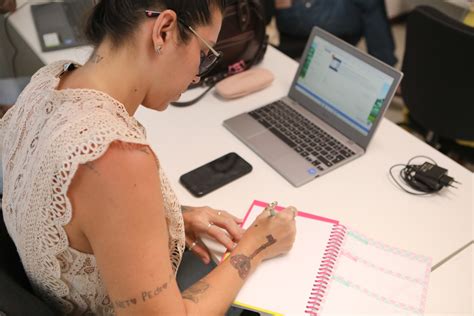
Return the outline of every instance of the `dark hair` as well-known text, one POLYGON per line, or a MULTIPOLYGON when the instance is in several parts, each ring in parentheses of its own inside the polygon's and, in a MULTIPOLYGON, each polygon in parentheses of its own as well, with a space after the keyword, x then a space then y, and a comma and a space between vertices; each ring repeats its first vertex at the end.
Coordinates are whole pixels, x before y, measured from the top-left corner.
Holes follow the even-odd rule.
MULTIPOLYGON (((88 19, 85 30, 85 35, 89 42, 97 47, 107 36, 112 41, 113 45, 119 46, 135 32, 138 26, 146 17, 145 10, 156 10, 158 11, 168 9, 175 11, 178 17, 189 26, 194 27, 202 25, 208 25, 211 21, 211 9, 216 8, 223 12, 225 5, 225 0, 99 0, 88 19)), ((184 42, 190 39, 190 34, 186 28, 178 22, 179 34, 180 39, 184 42)))

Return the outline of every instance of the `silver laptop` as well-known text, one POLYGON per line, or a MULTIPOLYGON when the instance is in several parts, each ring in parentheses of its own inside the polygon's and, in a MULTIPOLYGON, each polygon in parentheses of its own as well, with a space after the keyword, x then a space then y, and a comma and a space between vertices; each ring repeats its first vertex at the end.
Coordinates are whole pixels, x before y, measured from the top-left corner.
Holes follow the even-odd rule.
POLYGON ((241 114, 224 121, 224 126, 254 151, 292 184, 298 187, 347 163, 364 154, 372 137, 402 78, 402 73, 370 56, 319 28, 315 27, 310 36, 288 96, 250 112, 241 114))
POLYGON ((95 0, 62 0, 64 1, 36 4, 31 6, 32 15, 38 35, 41 47, 43 52, 47 52, 57 50, 88 44, 83 35, 83 31, 86 21, 87 16, 93 8, 95 0))

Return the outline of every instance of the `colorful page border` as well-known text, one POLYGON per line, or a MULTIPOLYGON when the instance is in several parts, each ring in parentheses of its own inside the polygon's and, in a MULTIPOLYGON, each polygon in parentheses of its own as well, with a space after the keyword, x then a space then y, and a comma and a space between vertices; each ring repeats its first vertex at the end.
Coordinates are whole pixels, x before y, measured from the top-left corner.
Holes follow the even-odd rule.
MULTIPOLYGON (((298 211, 297 216, 297 217, 301 217, 330 223, 337 225, 339 225, 339 221, 316 215, 309 213, 298 211)), ((254 200, 248 210, 245 216, 241 225, 242 227, 250 215, 250 213, 254 206, 266 207, 270 204, 258 200, 254 200)), ((284 209, 284 207, 278 206, 274 209, 277 211, 280 211, 284 209)))
MULTIPOLYGON (((335 225, 339 225, 339 221, 320 216, 300 211, 299 210, 296 217, 301 217, 325 222, 330 223, 335 225)), ((283 314, 276 312, 267 310, 246 304, 242 303, 243 302, 234 301, 233 304, 240 307, 249 309, 253 311, 261 312, 272 315, 277 316, 283 316, 283 314)), ((270 204, 258 200, 254 200, 247 211, 241 224, 241 228, 245 224, 254 206, 265 207, 270 204)), ((274 209, 277 211, 282 211, 285 207, 278 206, 274 209)), ((221 262, 227 258, 230 254, 228 251, 221 260, 221 262)))

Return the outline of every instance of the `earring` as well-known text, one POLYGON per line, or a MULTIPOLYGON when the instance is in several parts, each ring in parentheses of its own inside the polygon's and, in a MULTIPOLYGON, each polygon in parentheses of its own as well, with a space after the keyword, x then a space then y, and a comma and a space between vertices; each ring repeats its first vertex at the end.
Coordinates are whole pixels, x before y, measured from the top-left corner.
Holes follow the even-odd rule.
POLYGON ((156 47, 155 45, 155 51, 159 56, 161 53, 162 46, 161 45, 157 45, 156 47))

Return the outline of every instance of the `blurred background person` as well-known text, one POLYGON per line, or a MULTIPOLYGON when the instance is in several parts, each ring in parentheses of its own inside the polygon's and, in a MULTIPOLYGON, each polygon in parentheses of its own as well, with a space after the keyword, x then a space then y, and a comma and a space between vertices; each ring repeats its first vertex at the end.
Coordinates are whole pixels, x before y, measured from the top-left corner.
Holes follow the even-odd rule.
POLYGON ((363 36, 366 41, 369 54, 392 66, 396 64, 397 60, 395 56, 395 46, 392 33, 386 11, 384 0, 266 0, 272 2, 275 7, 275 14, 278 31, 285 36, 296 38, 302 38, 307 39, 311 32, 313 26, 317 26, 343 39, 353 45, 356 45, 363 36))
POLYGON ((16 8, 16 0, 0 0, 0 14, 8 13, 9 12, 13 12, 16 8))

